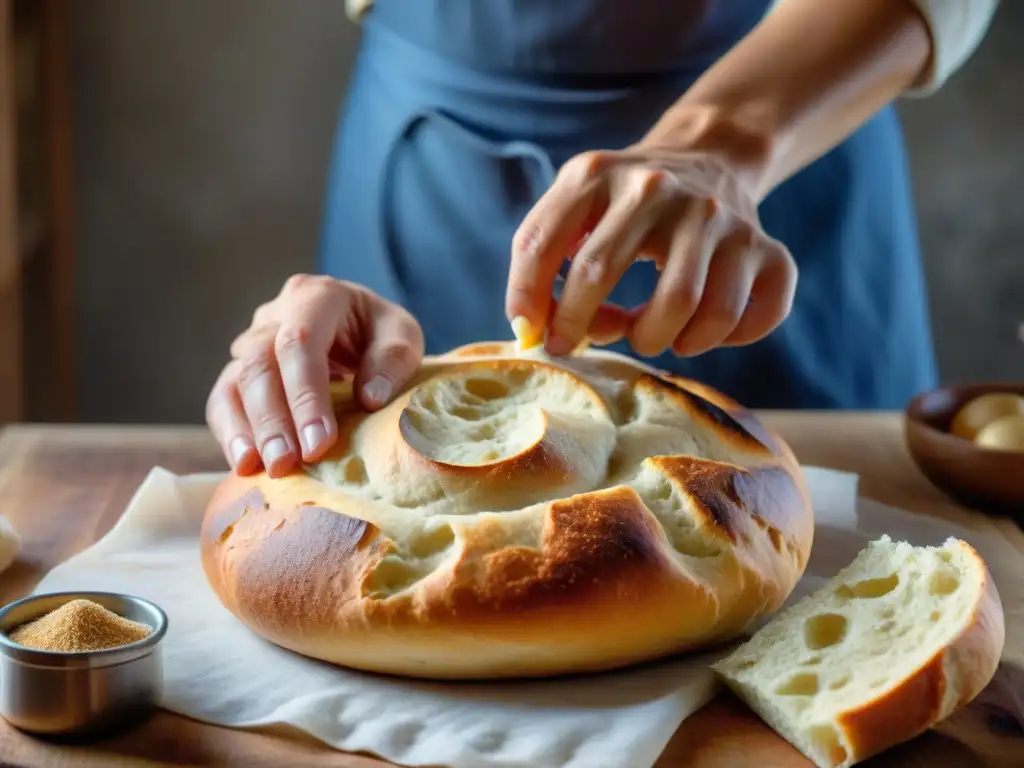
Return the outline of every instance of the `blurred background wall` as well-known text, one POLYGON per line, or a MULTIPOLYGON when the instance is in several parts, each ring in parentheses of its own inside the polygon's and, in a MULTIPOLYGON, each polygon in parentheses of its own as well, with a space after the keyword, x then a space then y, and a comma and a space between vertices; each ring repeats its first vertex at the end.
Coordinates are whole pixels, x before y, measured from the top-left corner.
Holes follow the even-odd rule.
MULTIPOLYGON (((87 421, 202 422, 205 395, 224 361, 229 340, 246 325, 256 304, 273 296, 288 274, 312 269, 329 148, 359 33, 344 17, 342 0, 162 0, 90 0, 72 3, 71 51, 78 249, 77 308, 80 419, 87 421)), ((1014 335, 1024 315, 1024 103, 1024 2, 1004 2, 988 37, 972 62, 936 98, 902 103, 913 167, 936 336, 944 379, 1024 378, 1024 349, 1014 335)))

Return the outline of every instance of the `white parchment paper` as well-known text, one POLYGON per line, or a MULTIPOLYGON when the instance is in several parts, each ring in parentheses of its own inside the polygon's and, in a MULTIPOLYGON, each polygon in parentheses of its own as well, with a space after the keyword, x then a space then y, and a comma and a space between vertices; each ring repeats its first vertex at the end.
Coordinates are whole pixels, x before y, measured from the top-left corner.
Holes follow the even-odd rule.
MULTIPOLYGON (((119 523, 99 542, 55 569, 38 585, 36 591, 103 590, 131 593, 157 602, 169 615, 169 631, 164 643, 165 686, 164 708, 202 721, 239 728, 296 728, 341 750, 370 752, 400 765, 463 768, 651 768, 681 722, 711 699, 717 688, 703 656, 616 673, 560 681, 492 684, 426 684, 357 673, 316 662, 277 648, 251 633, 222 607, 206 583, 199 558, 198 535, 202 512, 221 475, 176 476, 158 467, 144 480, 119 523)), ((850 561, 868 540, 884 533, 920 544, 937 544, 950 535, 960 535, 983 552, 1009 545, 995 537, 985 539, 947 524, 857 500, 857 476, 818 468, 805 468, 816 513, 816 539, 807 574, 790 600, 808 593, 850 561)))

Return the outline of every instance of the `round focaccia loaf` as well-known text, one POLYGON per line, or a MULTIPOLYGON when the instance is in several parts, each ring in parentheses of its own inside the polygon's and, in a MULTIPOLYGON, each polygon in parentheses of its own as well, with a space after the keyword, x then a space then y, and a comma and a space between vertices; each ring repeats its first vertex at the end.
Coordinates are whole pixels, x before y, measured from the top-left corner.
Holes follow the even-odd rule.
POLYGON ((364 670, 435 679, 533 677, 610 669, 736 638, 758 617, 778 610, 804 572, 813 538, 813 513, 800 469, 787 444, 738 404, 705 386, 661 373, 620 354, 590 349, 552 360, 539 350, 517 353, 511 342, 467 346, 425 361, 402 395, 372 415, 359 408, 347 383, 334 390, 340 437, 328 457, 281 478, 228 476, 215 492, 202 523, 202 560, 209 583, 227 610, 269 641, 309 657, 364 670))

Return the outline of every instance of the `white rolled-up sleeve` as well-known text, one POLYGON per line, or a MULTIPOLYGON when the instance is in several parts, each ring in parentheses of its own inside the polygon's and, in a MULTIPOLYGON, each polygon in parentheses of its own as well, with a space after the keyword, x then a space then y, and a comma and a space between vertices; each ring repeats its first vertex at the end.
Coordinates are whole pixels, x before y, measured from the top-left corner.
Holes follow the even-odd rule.
POLYGON ((929 68, 920 82, 906 92, 906 96, 917 97, 928 96, 939 90, 951 76, 961 68, 976 50, 987 32, 1000 0, 910 0, 919 10, 927 23, 932 41, 932 55, 929 68))
MULTIPOLYGON (((932 55, 929 68, 920 82, 906 92, 906 96, 917 97, 929 96, 939 90, 952 75, 960 69, 976 50, 987 31, 999 4, 999 0, 908 0, 918 8, 928 26, 932 42, 932 55)), ((358 22, 373 5, 373 0, 345 0, 348 15, 358 22)), ((772 7, 776 7, 785 0, 773 0, 772 7)))

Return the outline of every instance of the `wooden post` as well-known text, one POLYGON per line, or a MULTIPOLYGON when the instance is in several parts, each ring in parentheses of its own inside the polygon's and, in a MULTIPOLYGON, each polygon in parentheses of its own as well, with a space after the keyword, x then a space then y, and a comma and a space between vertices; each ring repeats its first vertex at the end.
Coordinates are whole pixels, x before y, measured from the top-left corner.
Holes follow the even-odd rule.
POLYGON ((48 289, 51 340, 49 372, 52 384, 52 409, 48 420, 69 422, 76 418, 76 358, 77 340, 75 332, 75 254, 71 120, 68 53, 68 0, 42 0, 42 51, 43 123, 45 127, 46 179, 46 230, 49 284, 48 289))
POLYGON ((14 83, 13 12, 11 0, 0 0, 0 424, 22 420, 24 408, 21 288, 20 260, 18 251, 16 177, 16 124, 14 83))

